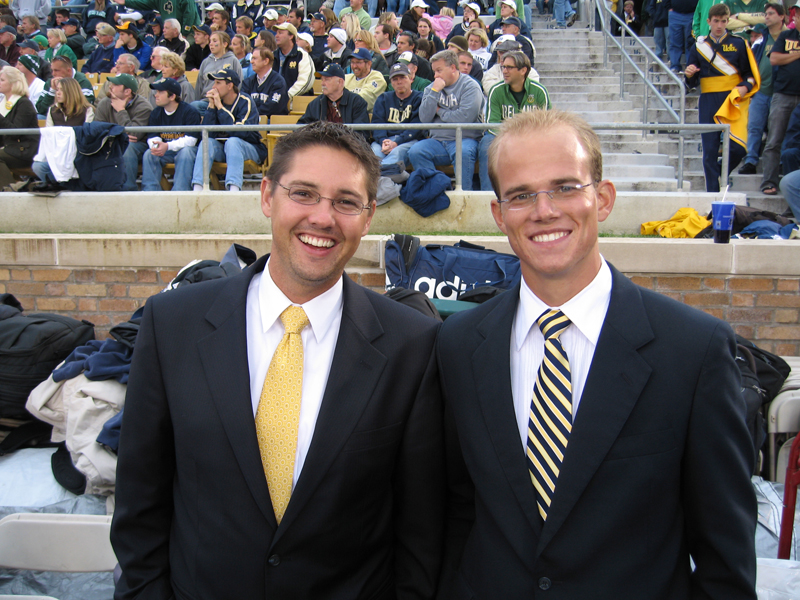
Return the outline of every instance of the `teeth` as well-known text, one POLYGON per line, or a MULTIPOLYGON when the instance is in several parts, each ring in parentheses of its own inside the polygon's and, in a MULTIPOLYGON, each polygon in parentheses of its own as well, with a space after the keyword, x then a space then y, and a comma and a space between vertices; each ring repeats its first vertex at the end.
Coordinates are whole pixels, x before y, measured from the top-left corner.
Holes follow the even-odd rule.
POLYGON ((554 241, 561 238, 566 236, 568 234, 565 232, 558 232, 536 236, 533 238, 535 242, 547 242, 554 241))
POLYGON ((313 237, 304 234, 299 236, 300 240, 304 243, 317 247, 326 248, 330 248, 335 244, 332 240, 313 237))

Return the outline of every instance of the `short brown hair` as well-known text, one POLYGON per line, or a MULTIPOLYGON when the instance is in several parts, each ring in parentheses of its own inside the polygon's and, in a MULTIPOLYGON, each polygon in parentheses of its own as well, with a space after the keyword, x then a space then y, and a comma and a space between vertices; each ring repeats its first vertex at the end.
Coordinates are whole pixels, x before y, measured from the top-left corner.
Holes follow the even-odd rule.
POLYGON ((499 149, 506 137, 531 136, 538 132, 550 130, 562 126, 570 127, 576 134, 589 159, 589 168, 593 183, 602 181, 602 155, 600 142, 597 135, 583 118, 573 113, 559 110, 534 110, 529 112, 521 112, 503 122, 495 139, 489 148, 488 163, 489 174, 495 194, 500 197, 500 187, 497 175, 497 165, 499 149))
POLYGON ((259 54, 263 60, 269 60, 271 64, 274 64, 274 55, 272 51, 268 48, 264 46, 253 48, 253 54, 259 54))
POLYGON ((299 151, 316 146, 321 146, 345 151, 351 154, 363 168, 369 203, 376 201, 378 184, 380 177, 380 161, 362 136, 345 125, 323 121, 317 121, 281 137, 277 143, 267 174, 272 184, 272 190, 274 194, 279 180, 289 169, 293 158, 299 151))
POLYGON ((248 15, 244 15, 237 18, 236 21, 237 24, 242 24, 247 30, 252 31, 254 27, 254 22, 248 15))
POLYGON ((729 7, 726 5, 721 3, 713 5, 709 10, 708 17, 709 20, 713 17, 729 17, 731 13, 729 7))

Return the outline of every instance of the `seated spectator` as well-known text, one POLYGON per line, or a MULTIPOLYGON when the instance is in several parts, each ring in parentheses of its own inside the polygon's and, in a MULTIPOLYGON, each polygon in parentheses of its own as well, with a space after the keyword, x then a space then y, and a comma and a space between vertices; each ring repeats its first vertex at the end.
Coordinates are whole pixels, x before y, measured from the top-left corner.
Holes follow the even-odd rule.
MULTIPOLYGON (((60 78, 55 86, 55 101, 47 113, 46 122, 46 127, 59 126, 77 127, 94 120, 94 110, 87 100, 78 82, 74 78, 60 78)), ((39 180, 54 183, 55 181, 48 162, 40 161, 34 161, 31 167, 39 180)))
POLYGON ((235 34, 231 40, 231 50, 238 61, 242 69, 242 78, 244 79, 254 74, 250 66, 251 56, 251 47, 249 39, 245 36, 241 34, 235 34))
POLYGON ((162 67, 161 60, 163 55, 170 52, 165 46, 155 46, 151 55, 151 62, 150 69, 141 72, 141 76, 150 83, 160 80, 162 76, 161 73, 162 67))
MULTIPOLYGON (((121 74, 115 77, 108 77, 111 83, 108 96, 97 103, 95 120, 104 122, 113 123, 127 127, 143 126, 147 125, 152 108, 148 101, 137 94, 138 83, 135 77, 129 74, 121 74)), ((123 186, 123 191, 134 191, 138 190, 136 181, 141 158, 147 147, 146 143, 141 135, 128 134, 129 144, 123 156, 125 167, 126 180, 123 186)))
POLYGON ((245 17, 250 19, 249 27, 252 33, 256 23, 262 20, 264 12, 267 8, 267 3, 260 0, 239 0, 231 5, 231 17, 237 25, 237 33, 239 33, 238 29, 239 19, 245 17))
POLYGON ((403 14, 400 24, 400 31, 408 31, 418 35, 418 22, 424 15, 426 11, 430 6, 423 0, 413 0, 408 11, 403 14))
POLYGON ((25 78, 29 93, 29 99, 35 106, 45 87, 45 82, 38 77, 42 61, 37 55, 26 55, 20 57, 16 67, 22 73, 25 78))
POLYGON ((263 21, 263 26, 264 30, 275 32, 275 28, 278 24, 278 14, 276 10, 270 8, 264 12, 263 21))
MULTIPOLYGON (((435 75, 434 81, 424 92, 420 107, 420 122, 425 123, 476 123, 481 121, 484 103, 484 97, 480 85, 472 77, 460 73, 457 54, 449 49, 433 56, 432 65, 435 75)), ((432 129, 430 133, 430 137, 415 144, 409 151, 408 157, 415 169, 425 168, 433 169, 438 165, 454 165, 456 151, 455 130, 432 129)), ((473 173, 478 151, 478 142, 483 132, 476 130, 462 130, 462 163, 461 182, 463 190, 472 190, 473 173)))
MULTIPOLYGON (((545 87, 527 78, 531 68, 528 57, 520 51, 513 51, 504 54, 501 64, 504 81, 493 86, 488 95, 485 121, 489 123, 500 123, 520 112, 536 110, 536 109, 549 110, 551 106, 549 95, 545 87)), ((492 184, 489 177, 488 158, 489 146, 496 136, 497 127, 484 133, 479 145, 479 167, 481 190, 492 191, 492 184)))
POLYGON ((277 26, 275 34, 276 49, 274 53, 276 65, 280 64, 280 72, 286 82, 290 99, 297 95, 301 95, 312 92, 314 79, 314 66, 310 55, 298 47, 296 41, 297 33, 293 25, 286 22, 277 26))
POLYGON ((54 56, 67 56, 71 61, 74 68, 77 68, 77 57, 67 43, 66 35, 62 29, 54 28, 47 31, 47 36, 49 47, 45 54, 44 60, 51 63, 54 56))
POLYGON ((113 27, 105 23, 98 23, 96 31, 96 36, 98 43, 92 52, 88 56, 85 63, 81 69, 82 73, 105 73, 110 72, 116 62, 115 51, 115 31, 113 27))
POLYGON ((306 52, 310 56, 313 50, 313 44, 314 40, 312 35, 308 33, 298 33, 297 38, 298 49, 299 48, 306 52))
POLYGON ((55 27, 63 28, 64 23, 65 23, 71 18, 71 14, 69 8, 62 7, 56 8, 52 11, 51 16, 53 20, 51 21, 55 27))
MULTIPOLYGON (((182 102, 190 103, 195 100, 195 91, 193 86, 187 79, 185 75, 185 64, 179 55, 170 52, 166 52, 160 56, 161 66, 161 78, 157 81, 162 81, 165 79, 173 79, 178 83, 181 89, 180 97, 182 102)), ((154 105, 154 99, 151 95, 151 105, 154 105)), ((151 86, 151 93, 152 95, 152 84, 151 86)))
POLYGON ((248 39, 252 45, 257 34, 254 31, 254 21, 248 16, 241 16, 235 19, 235 24, 236 34, 241 34, 248 38, 248 39))
POLYGON ((470 22, 479 18, 481 10, 480 6, 476 2, 471 2, 463 5, 463 11, 462 22, 454 25, 451 30, 448 36, 444 41, 445 45, 448 44, 453 36, 460 35, 465 36, 470 26, 470 22))
POLYGON ((287 21, 293 25, 298 32, 298 34, 303 33, 311 33, 310 28, 304 24, 305 13, 303 8, 293 7, 288 12, 287 21))
MULTIPOLYGON (((213 162, 227 162, 225 182, 226 189, 230 191, 239 191, 243 183, 244 162, 248 159, 261 164, 267 157, 267 150, 258 131, 239 131, 234 125, 257 125, 259 121, 259 113, 252 98, 239 92, 240 79, 239 73, 229 68, 207 75, 214 82, 207 94, 209 104, 203 120, 203 125, 221 125, 232 126, 227 132, 214 132, 209 134, 208 163, 204 168, 209 171, 213 162)), ((201 191, 204 171, 202 142, 199 143, 192 179, 195 191, 201 191)))
POLYGON ((352 13, 348 13, 343 16, 340 21, 340 28, 344 30, 347 36, 347 40, 346 45, 351 51, 354 50, 354 45, 353 41, 358 32, 362 30, 362 27, 360 22, 358 16, 352 13))
POLYGON ((21 53, 21 49, 16 42, 17 32, 13 26, 5 25, 0 30, 0 60, 3 60, 11 66, 16 66, 17 61, 21 53))
POLYGON ((422 17, 417 24, 418 35, 420 40, 427 40, 433 44, 434 50, 431 55, 437 52, 444 50, 444 46, 443 42, 433 31, 433 27, 431 21, 426 17, 422 17))
POLYGON ((323 71, 328 64, 336 64, 344 70, 348 70, 350 57, 353 52, 346 46, 347 38, 347 34, 342 28, 333 28, 328 32, 327 42, 328 48, 318 60, 315 64, 318 71, 323 71))
POLYGON ((180 22, 176 19, 167 19, 164 23, 164 29, 162 38, 158 40, 157 45, 166 48, 170 51, 175 53, 184 58, 189 48, 189 43, 181 34, 181 29, 180 22))
POLYGON ((356 50, 364 48, 369 51, 372 58, 372 70, 379 72, 385 77, 388 77, 389 71, 389 67, 381 52, 375 37, 369 31, 363 30, 358 32, 354 40, 356 50))
MULTIPOLYGON (((82 21, 84 30, 88 38, 95 35, 98 25, 103 23, 113 27, 116 23, 117 4, 106 0, 95 0, 89 2, 82 12, 82 21)), ((101 40, 100 44, 105 45, 101 40)))
POLYGON ((479 62, 475 60, 471 53, 467 51, 461 51, 457 52, 459 63, 459 71, 462 73, 470 76, 480 84, 483 76, 483 71, 479 62))
MULTIPOLYGON (((137 87, 136 94, 149 101, 151 94, 150 83, 144 78, 137 74, 140 65, 135 56, 131 54, 123 54, 117 60, 115 67, 112 71, 113 75, 127 74, 134 78, 137 83, 137 87)), ((110 89, 113 84, 111 81, 112 78, 108 78, 98 90, 96 93, 96 100, 101 100, 109 95, 110 89)))
POLYGON ((274 70, 274 55, 269 49, 261 47, 254 50, 252 55, 251 64, 254 74, 244 80, 241 89, 241 93, 250 96, 256 104, 259 114, 268 116, 289 114, 288 103, 288 93, 285 81, 278 71, 274 70))
POLYGON ((156 47, 163 38, 163 30, 164 20, 157 14, 153 13, 148 20, 143 19, 136 21, 137 26, 142 27, 141 40, 152 48, 156 47))
POLYGON ((345 15, 352 13, 358 18, 361 29, 369 30, 372 26, 370 14, 363 8, 364 0, 350 0, 349 7, 343 8, 339 13, 340 20, 344 19, 345 15))
POLYGON ((320 12, 310 14, 310 32, 313 38, 313 43, 311 55, 315 63, 324 53, 327 48, 327 36, 326 21, 324 15, 320 12))
POLYGON ((217 11, 222 11, 226 9, 218 2, 214 2, 207 5, 206 10, 205 24, 211 26, 214 16, 217 11))
POLYGON ((388 124, 387 128, 372 131, 374 141, 371 146, 373 151, 381 160, 382 172, 386 167, 398 166, 400 171, 405 171, 408 151, 416 142, 424 137, 424 130, 394 130, 390 125, 420 123, 419 109, 422 98, 422 93, 411 88, 412 81, 408 65, 398 62, 391 67, 390 78, 393 89, 382 94, 376 100, 372 117, 372 124, 388 124))
MULTIPOLYGON (((418 46, 418 39, 415 33, 404 31, 397 34, 396 41, 397 50, 399 54, 409 52, 417 54, 418 46)), ((425 58, 418 55, 417 68, 417 72, 418 76, 431 81, 434 77, 430 62, 425 58)))
POLYGON ((84 52, 83 47, 86 43, 86 39, 80 32, 80 25, 77 19, 73 18, 70 18, 62 24, 61 27, 66 36, 66 43, 72 50, 77 58, 78 59, 84 59, 84 52))
MULTIPOLYGON (((35 108, 28 98, 28 89, 22 73, 14 67, 6 66, 0 70, 0 93, 5 98, 0 104, 0 129, 19 129, 38 128, 38 121, 35 108)), ((10 168, 29 168, 38 149, 38 135, 4 135, 0 140, 0 189, 10 186, 15 180, 10 168)))
POLYGON ((492 54, 488 49, 489 43, 489 39, 484 31, 473 27, 469 32, 467 36, 467 40, 468 50, 481 65, 484 71, 488 69, 492 54))
POLYGON ((214 12, 210 25, 212 32, 215 31, 223 32, 232 38, 234 34, 233 30, 230 25, 230 14, 225 10, 219 10, 214 12))
POLYGON ((92 83, 84 75, 73 68, 69 58, 60 56, 55 56, 52 62, 52 78, 46 81, 43 91, 36 104, 36 112, 43 117, 48 114, 50 106, 54 103, 55 91, 53 88, 60 78, 72 78, 76 80, 81 88, 85 97, 90 104, 94 103, 95 99, 94 91, 92 83))
MULTIPOLYGON (((492 55, 496 57, 496 62, 489 69, 484 72, 482 81, 481 83, 484 91, 487 95, 491 88, 496 84, 504 80, 501 66, 503 54, 513 51, 521 50, 521 45, 511 36, 506 37, 502 36, 494 44, 495 53, 492 55)), ((540 76, 532 66, 528 78, 538 82, 540 76)))
POLYGON ((253 43, 253 47, 264 47, 268 49, 274 53, 277 49, 277 45, 275 41, 275 37, 272 31, 261 30, 256 36, 253 43))
POLYGON ((378 24, 387 24, 393 27, 397 32, 399 29, 399 20, 397 16, 396 12, 390 9, 385 12, 381 13, 379 19, 378 24))
POLYGON ((394 42, 397 30, 389 24, 385 23, 376 25, 374 34, 374 38, 381 53, 388 67, 391 67, 397 59, 399 53, 396 45, 394 42))
POLYGON ((424 58, 429 61, 432 56, 436 53, 434 44, 430 41, 425 39, 418 39, 416 53, 418 57, 424 58))
POLYGON ((380 72, 372 70, 372 57, 370 52, 365 48, 360 48, 353 53, 350 60, 352 73, 345 76, 345 88, 350 91, 356 94, 366 101, 368 109, 370 113, 378 96, 386 90, 386 82, 384 77, 380 72))
POLYGON ((114 56, 115 63, 121 54, 128 53, 133 54, 139 61, 142 69, 146 70, 150 68, 150 57, 152 52, 152 48, 139 39, 139 30, 130 20, 121 25, 116 27, 119 36, 115 45, 114 56))
POLYGON ((524 23, 523 16, 518 14, 516 0, 501 0, 499 4, 500 8, 500 13, 498 18, 487 27, 489 42, 493 42, 501 35, 503 35, 502 25, 502 21, 507 18, 516 17, 521 21, 520 30, 521 34, 528 37, 531 35, 529 27, 524 23))
MULTIPOLYGON (((533 43, 529 38, 521 34, 522 21, 516 17, 510 17, 503 20, 501 26, 503 31, 503 35, 512 35, 516 41, 520 44, 521 50, 529 59, 531 66, 534 66, 535 50, 533 43)), ((490 62, 490 66, 494 64, 490 62)))
MULTIPOLYGON (((418 91, 422 91, 431 84, 430 80, 417 76, 418 62, 421 58, 410 52, 404 52, 398 58, 397 62, 407 65, 410 74, 411 82, 411 89, 418 91)), ((390 92, 392 88, 390 80, 389 87, 390 92)))
POLYGON ((195 101, 193 105, 203 116, 208 102, 206 98, 207 93, 213 86, 215 81, 210 75, 225 69, 232 69, 240 83, 242 70, 239 62, 229 48, 230 44, 230 37, 223 31, 214 31, 210 36, 209 46, 211 53, 201 64, 195 87, 195 101))
MULTIPOLYGON (((321 73, 321 83, 322 93, 310 102, 303 116, 297 122, 301 124, 306 124, 318 121, 325 121, 348 124, 369 123, 369 113, 366 101, 359 96, 345 89, 345 77, 344 72, 338 64, 331 63, 321 73)), ((369 134, 362 130, 361 134, 369 134)))
POLYGON ((453 27, 453 21, 455 17, 455 13, 452 8, 444 7, 440 11, 440 15, 432 15, 430 18, 434 32, 441 40, 445 40, 449 35, 453 27))
MULTIPOLYGON (((197 143, 200 137, 200 132, 184 133, 169 132, 170 127, 197 125, 201 122, 200 114, 188 103, 181 100, 182 87, 173 78, 166 78, 152 85, 155 96, 155 107, 150 116, 148 125, 161 128, 160 133, 148 133, 146 139, 148 150, 143 154, 142 187, 143 191, 161 191, 160 183, 164 165, 174 163, 175 167, 172 191, 188 191, 192 189, 191 182, 197 151, 197 143)), ((177 54, 172 53, 173 56, 180 58, 177 54)))
POLYGON ((190 45, 185 58, 186 70, 195 70, 199 69, 201 64, 210 54, 210 49, 209 45, 211 30, 207 25, 202 25, 194 28, 194 43, 190 45))
POLYGON ((28 15, 23 17, 20 24, 20 28, 26 39, 33 39, 37 36, 45 37, 45 33, 41 28, 40 19, 33 15, 28 15))

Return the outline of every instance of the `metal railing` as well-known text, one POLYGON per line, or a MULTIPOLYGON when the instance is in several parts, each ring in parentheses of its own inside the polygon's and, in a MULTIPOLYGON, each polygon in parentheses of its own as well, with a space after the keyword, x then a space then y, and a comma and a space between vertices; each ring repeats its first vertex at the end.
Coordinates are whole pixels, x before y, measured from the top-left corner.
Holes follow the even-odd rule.
MULTIPOLYGON (((454 163, 455 191, 463 191, 461 168, 463 160, 462 144, 464 131, 486 130, 498 127, 499 123, 471 123, 453 124, 438 123, 434 124, 390 124, 392 130, 455 130, 456 153, 454 163)), ((729 125, 703 124, 657 124, 657 128, 664 131, 677 132, 683 140, 684 133, 694 134, 718 131, 722 133, 722 188, 727 185, 730 148, 729 125)), ((230 126, 219 125, 170 126, 169 132, 182 133, 201 132, 201 140, 203 148, 203 190, 209 191, 210 170, 208 166, 208 138, 210 132, 230 132, 230 126)), ((591 123, 592 128, 596 131, 646 131, 654 129, 654 125, 649 123, 591 123)), ((295 130, 304 126, 296 124, 259 124, 257 125, 236 125, 236 131, 262 131, 266 130, 278 132, 295 130)), ((137 135, 149 133, 163 133, 164 127, 142 127, 125 127, 125 133, 137 135)), ((355 131, 387 130, 387 124, 374 123, 349 125, 355 131)), ((25 135, 40 134, 42 129, 2 129, 2 135, 25 135)), ((678 190, 682 189, 683 181, 683 144, 680 144, 678 162, 678 190)))

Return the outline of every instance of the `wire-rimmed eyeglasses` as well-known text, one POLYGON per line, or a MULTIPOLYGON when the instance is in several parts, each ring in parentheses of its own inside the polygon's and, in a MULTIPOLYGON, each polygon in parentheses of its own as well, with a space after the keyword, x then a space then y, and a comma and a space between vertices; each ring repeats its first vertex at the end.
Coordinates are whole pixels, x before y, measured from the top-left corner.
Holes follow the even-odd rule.
POLYGON ((498 203, 506 206, 508 210, 518 210, 530 207, 536 202, 539 194, 546 194, 550 200, 557 201, 567 201, 576 198, 582 194, 584 189, 595 185, 600 182, 595 181, 585 184, 561 185, 552 190, 532 192, 523 192, 506 199, 499 199, 498 203))
POLYGON ((361 214, 364 210, 369 208, 369 205, 364 205, 354 199, 344 197, 335 199, 323 197, 315 191, 307 187, 299 185, 293 185, 289 188, 277 182, 279 186, 287 191, 290 199, 299 204, 304 205, 313 205, 319 203, 323 198, 330 200, 334 209, 341 214, 351 216, 355 216, 361 214))

